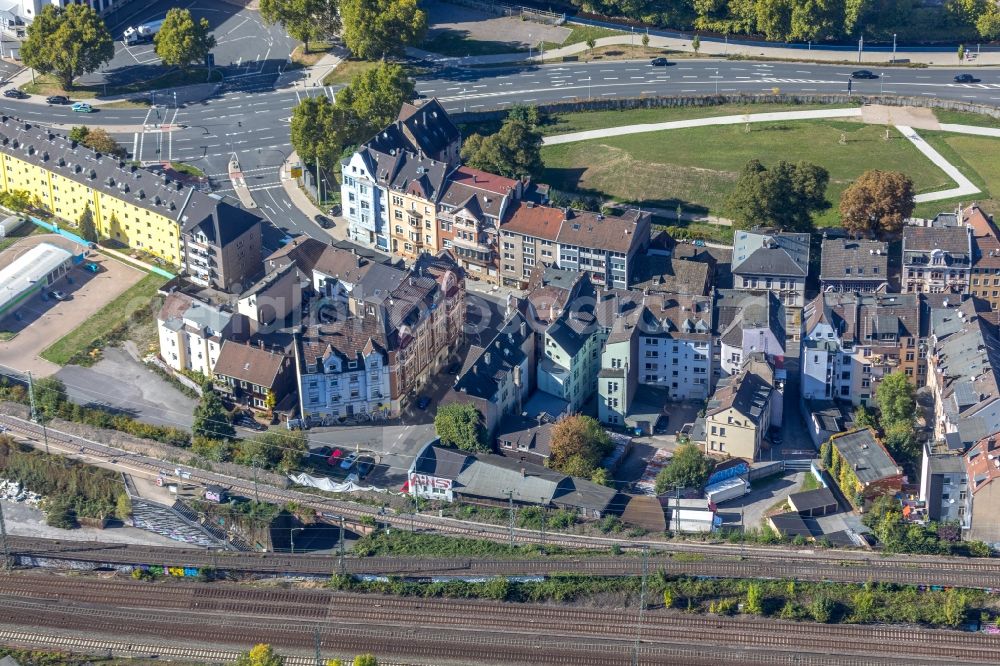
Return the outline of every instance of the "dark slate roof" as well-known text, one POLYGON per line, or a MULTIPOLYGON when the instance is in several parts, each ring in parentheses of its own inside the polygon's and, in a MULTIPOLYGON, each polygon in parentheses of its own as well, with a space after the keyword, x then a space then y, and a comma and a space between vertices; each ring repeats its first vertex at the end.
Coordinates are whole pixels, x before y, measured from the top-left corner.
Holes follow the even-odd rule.
POLYGON ((820 280, 825 281, 888 281, 888 243, 871 240, 858 240, 843 238, 829 238, 822 241, 820 280))
POLYGON ((735 233, 733 256, 733 273, 743 275, 763 275, 797 277, 804 277, 808 274, 810 239, 810 233, 793 233, 739 230, 735 233))
POLYGON ((931 255, 934 251, 941 251, 944 255, 944 261, 946 266, 966 267, 971 264, 971 230, 964 226, 924 227, 906 226, 903 230, 903 263, 907 265, 926 265, 930 263, 931 255))
POLYGON ((648 228, 649 213, 643 213, 637 209, 629 209, 619 216, 579 211, 568 211, 558 233, 558 242, 563 245, 571 245, 623 253, 627 254, 636 246, 648 242, 648 228))
POLYGON ((284 352, 274 352, 249 344, 244 344, 227 340, 223 345, 213 370, 215 374, 232 378, 265 387, 273 387, 276 379, 289 357, 284 352))
POLYGON ((182 233, 190 234, 197 230, 202 232, 214 246, 226 246, 261 223, 262 219, 249 211, 218 201, 215 195, 209 195, 209 199, 215 199, 219 202, 214 205, 210 202, 200 198, 194 202, 189 202, 182 219, 187 220, 182 228, 182 233))
POLYGON ((550 447, 554 423, 548 419, 538 419, 516 415, 510 415, 502 420, 498 428, 497 441, 500 445, 508 443, 516 453, 520 446, 525 448, 525 452, 544 457, 548 457, 550 453, 550 447))
POLYGON ((724 343, 732 347, 740 347, 743 343, 743 330, 765 328, 770 330, 784 350, 786 342, 785 310, 779 299, 772 293, 755 294, 740 290, 720 290, 716 290, 715 319, 716 331, 724 343))
POLYGON ((766 380, 755 373, 744 370, 737 375, 720 382, 715 393, 707 405, 706 414, 710 416, 731 408, 748 417, 755 423, 759 423, 768 404, 772 391, 772 387, 766 380))
POLYGON ((821 321, 831 325, 845 344, 876 345, 880 344, 897 345, 901 337, 921 337, 921 303, 919 294, 871 294, 823 292, 807 305, 804 310, 805 330, 808 335, 821 321))
POLYGON ((901 470, 884 447, 871 430, 866 428, 844 434, 831 437, 831 441, 844 460, 850 467, 861 483, 865 485, 901 474, 901 470))
POLYGON ((838 503, 831 490, 827 488, 818 488, 816 489, 790 494, 788 499, 797 511, 803 512, 826 507, 832 505, 837 505, 838 503))
POLYGON ((804 520, 799 513, 793 511, 770 516, 769 515, 768 519, 779 533, 784 537, 793 537, 800 536, 808 538, 812 536, 812 534, 804 520))
POLYGON ((461 134, 441 104, 435 98, 422 102, 404 103, 399 113, 396 123, 407 138, 413 151, 422 151, 428 155, 436 155, 453 143, 461 142, 461 134))
POLYGON ((709 282, 712 266, 703 262, 680 259, 673 256, 651 255, 634 257, 631 289, 687 294, 707 295, 710 289, 709 282))
POLYGON ((515 312, 505 323, 495 337, 485 347, 478 350, 474 358, 470 352, 460 375, 454 385, 454 391, 492 401, 498 392, 501 380, 507 375, 513 372, 513 368, 524 362, 526 356, 522 350, 523 342, 534 335, 534 331, 519 312, 515 312))

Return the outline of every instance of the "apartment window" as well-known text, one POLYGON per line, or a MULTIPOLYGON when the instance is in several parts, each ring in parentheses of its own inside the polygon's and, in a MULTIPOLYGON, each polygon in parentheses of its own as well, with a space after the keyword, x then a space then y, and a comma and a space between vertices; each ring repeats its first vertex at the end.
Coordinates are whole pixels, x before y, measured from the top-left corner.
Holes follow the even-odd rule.
POLYGON ((393 195, 392 199, 392 203, 397 206, 401 206, 403 205, 403 201, 402 197, 393 195))

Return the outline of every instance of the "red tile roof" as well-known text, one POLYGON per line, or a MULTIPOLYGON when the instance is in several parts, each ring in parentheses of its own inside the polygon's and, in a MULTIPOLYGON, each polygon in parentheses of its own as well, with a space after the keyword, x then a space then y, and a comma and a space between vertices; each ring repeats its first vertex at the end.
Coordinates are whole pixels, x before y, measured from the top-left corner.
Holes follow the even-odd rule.
POLYGON ((554 241, 558 238, 560 228, 565 217, 562 209, 534 204, 527 202, 520 202, 512 211, 507 220, 502 224, 501 229, 515 233, 522 234, 554 241))

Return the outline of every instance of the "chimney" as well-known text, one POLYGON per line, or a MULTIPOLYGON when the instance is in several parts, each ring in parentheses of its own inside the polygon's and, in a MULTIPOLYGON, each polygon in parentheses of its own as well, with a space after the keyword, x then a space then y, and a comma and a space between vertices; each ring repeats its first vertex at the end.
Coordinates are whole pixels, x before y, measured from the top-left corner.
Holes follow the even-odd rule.
POLYGON ((526 469, 522 467, 520 471, 521 471, 521 475, 523 479, 524 478, 526 477, 526 469))
POLYGON ((487 365, 489 365, 491 361, 491 353, 487 351, 487 352, 484 353, 484 360, 487 365))
POLYGON ((526 322, 522 321, 520 325, 520 335, 522 339, 526 336, 526 322))

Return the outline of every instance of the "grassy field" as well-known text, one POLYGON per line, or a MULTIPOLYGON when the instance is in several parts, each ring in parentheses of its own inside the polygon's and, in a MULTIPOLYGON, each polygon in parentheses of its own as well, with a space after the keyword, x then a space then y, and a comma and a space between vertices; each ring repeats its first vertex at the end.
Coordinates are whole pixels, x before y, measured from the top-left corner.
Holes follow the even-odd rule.
POLYGON ((456 57, 475 56, 527 52, 527 48, 517 42, 486 41, 473 39, 459 31, 449 30, 442 30, 426 40, 419 48, 442 55, 456 57))
POLYGON ((995 214, 1000 213, 1000 162, 996 157, 1000 148, 1000 138, 983 137, 922 130, 919 134, 984 192, 974 197, 964 197, 964 201, 957 200, 920 204, 915 211, 916 216, 929 218, 940 212, 950 210, 960 203, 967 204, 974 200, 980 204, 987 212, 995 214))
POLYGON ((335 68, 328 73, 323 80, 323 85, 327 86, 332 85, 349 84, 356 75, 376 67, 378 62, 351 59, 349 60, 344 60, 335 68))
POLYGON ((203 170, 195 166, 181 162, 171 162, 170 166, 174 171, 196 177, 204 177, 205 175, 203 170))
MULTIPOLYGON (((207 82, 209 77, 205 69, 200 67, 187 70, 175 69, 152 79, 136 81, 127 85, 115 86, 76 86, 70 91, 64 90, 52 76, 36 75, 34 82, 20 86, 23 91, 30 94, 43 96, 64 95, 73 100, 92 99, 99 96, 110 96, 164 89, 207 82)), ((212 73, 211 80, 217 82, 222 80, 224 74, 216 68, 212 73)))
MULTIPOLYGON (((835 207, 846 184, 866 170, 873 168, 899 170, 911 176, 919 193, 951 186, 951 181, 894 129, 886 142, 883 127, 838 120, 818 120, 753 124, 747 133, 743 125, 697 128, 640 134, 545 147, 541 152, 546 169, 539 179, 562 191, 582 191, 621 201, 644 202, 648 206, 674 211, 679 204, 688 212, 707 212, 727 218, 725 200, 746 161, 761 157, 766 165, 782 160, 811 162, 824 166, 831 174, 827 192, 828 208, 816 216, 818 226, 834 226, 840 223, 835 207)), ((704 111, 717 113, 720 106, 704 111)))
POLYGON ((1000 119, 981 114, 941 109, 935 109, 933 112, 938 121, 942 123, 959 124, 978 126, 985 127, 1000 128, 1000 119))
POLYGON ((130 319, 135 312, 150 303, 159 287, 166 282, 165 278, 150 273, 123 293, 115 300, 108 304, 68 334, 55 342, 41 353, 42 358, 59 365, 65 365, 78 353, 86 353, 97 340, 130 319))

